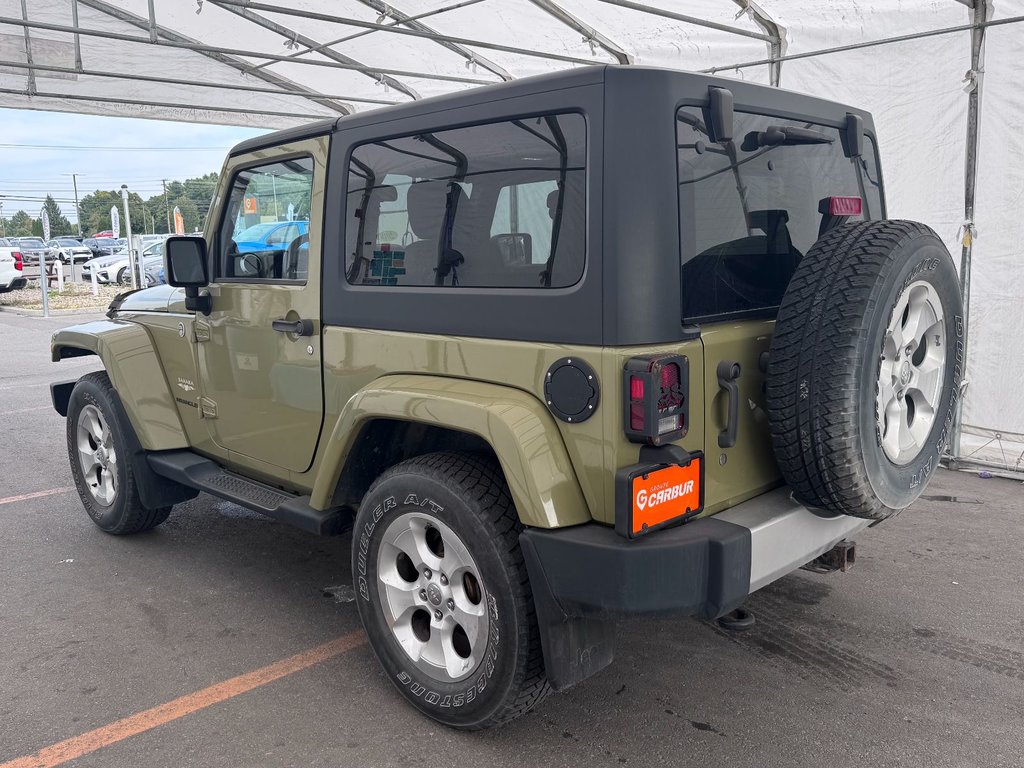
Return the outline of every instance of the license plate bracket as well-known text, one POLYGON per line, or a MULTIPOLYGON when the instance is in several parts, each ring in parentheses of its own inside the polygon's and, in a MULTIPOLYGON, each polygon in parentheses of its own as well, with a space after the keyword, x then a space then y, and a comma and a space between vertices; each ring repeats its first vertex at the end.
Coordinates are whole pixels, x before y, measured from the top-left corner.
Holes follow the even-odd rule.
POLYGON ((702 452, 692 452, 684 462, 649 463, 637 464, 618 471, 616 479, 616 529, 619 534, 631 539, 681 523, 699 514, 704 508, 704 457, 702 452))

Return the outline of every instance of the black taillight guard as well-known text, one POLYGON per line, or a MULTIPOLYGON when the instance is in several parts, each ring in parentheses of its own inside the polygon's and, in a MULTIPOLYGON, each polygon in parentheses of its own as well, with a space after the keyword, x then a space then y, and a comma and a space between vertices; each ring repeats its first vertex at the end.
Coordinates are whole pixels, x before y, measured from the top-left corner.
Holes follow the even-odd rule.
POLYGON ((673 353, 630 358, 626 363, 623 372, 624 430, 630 441, 658 446, 681 439, 688 430, 689 401, 688 392, 689 379, 688 358, 673 353), (678 419, 678 427, 660 434, 662 422, 678 419), (677 374, 670 366, 677 366, 677 374))

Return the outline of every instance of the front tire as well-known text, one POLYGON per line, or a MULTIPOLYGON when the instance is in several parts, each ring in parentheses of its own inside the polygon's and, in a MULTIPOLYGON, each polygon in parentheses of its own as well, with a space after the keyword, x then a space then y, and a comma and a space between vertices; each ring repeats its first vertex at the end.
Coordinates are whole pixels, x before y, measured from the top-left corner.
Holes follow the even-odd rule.
POLYGON ((84 507, 92 520, 101 530, 114 535, 134 534, 154 528, 168 518, 171 507, 147 508, 141 501, 130 460, 128 435, 130 428, 116 402, 117 394, 105 372, 95 372, 82 377, 75 386, 69 400, 67 420, 67 445, 73 478, 84 507))
POLYGON ((473 731, 503 724, 529 711, 548 694, 535 609, 518 537, 521 528, 505 482, 495 463, 475 456, 455 453, 435 453, 414 458, 390 468, 374 483, 361 504, 354 525, 353 568, 359 612, 372 647, 390 680, 413 706, 444 725, 473 731))

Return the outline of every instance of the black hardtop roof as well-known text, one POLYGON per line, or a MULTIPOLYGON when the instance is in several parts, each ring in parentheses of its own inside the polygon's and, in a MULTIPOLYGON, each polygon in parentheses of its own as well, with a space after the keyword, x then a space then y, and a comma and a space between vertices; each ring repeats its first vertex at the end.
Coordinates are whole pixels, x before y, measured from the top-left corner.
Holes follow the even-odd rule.
POLYGON ((338 128, 370 125, 498 100, 543 92, 604 83, 608 72, 614 71, 614 81, 620 85, 627 81, 630 88, 641 87, 642 83, 669 80, 683 88, 700 84, 705 89, 709 84, 737 91, 738 102, 740 93, 758 93, 763 97, 769 93, 772 101, 800 104, 808 114, 836 112, 836 108, 864 115, 870 122, 870 115, 864 111, 789 90, 694 72, 657 67, 607 64, 581 67, 473 88, 429 98, 317 121, 251 138, 234 146, 228 154, 235 155, 284 143, 325 135, 338 128))

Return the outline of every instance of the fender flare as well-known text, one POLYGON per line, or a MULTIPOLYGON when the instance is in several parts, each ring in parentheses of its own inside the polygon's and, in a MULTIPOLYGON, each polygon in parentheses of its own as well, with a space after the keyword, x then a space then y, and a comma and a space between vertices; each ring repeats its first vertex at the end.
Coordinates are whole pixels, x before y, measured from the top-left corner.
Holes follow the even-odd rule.
POLYGON ((328 506, 356 440, 364 425, 377 418, 418 422, 478 435, 493 448, 501 465, 520 519, 525 526, 552 528, 591 522, 591 516, 560 432, 546 408, 532 395, 506 386, 438 376, 408 374, 381 376, 352 397, 345 405, 326 444, 319 472, 311 494, 311 505, 317 509, 328 506))
POLYGON ((172 394, 168 385, 152 339, 147 329, 139 324, 116 320, 102 320, 70 327, 54 332, 51 341, 51 359, 55 362, 68 358, 94 354, 99 357, 117 393, 142 448, 148 451, 189 448, 189 444, 172 394))

